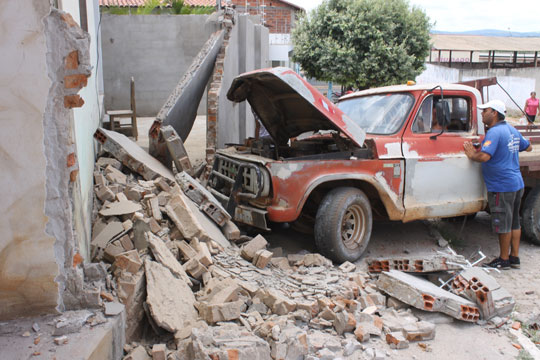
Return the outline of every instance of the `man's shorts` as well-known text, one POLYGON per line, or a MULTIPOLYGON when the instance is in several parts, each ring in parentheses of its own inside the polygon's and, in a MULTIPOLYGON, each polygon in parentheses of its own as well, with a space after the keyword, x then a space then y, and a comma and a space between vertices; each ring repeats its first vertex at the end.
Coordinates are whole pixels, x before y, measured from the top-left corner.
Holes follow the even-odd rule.
POLYGON ((512 232, 510 231, 520 229, 520 221, 519 210, 524 190, 523 188, 514 192, 488 192, 488 201, 491 214, 492 224, 493 231, 498 234, 512 232))

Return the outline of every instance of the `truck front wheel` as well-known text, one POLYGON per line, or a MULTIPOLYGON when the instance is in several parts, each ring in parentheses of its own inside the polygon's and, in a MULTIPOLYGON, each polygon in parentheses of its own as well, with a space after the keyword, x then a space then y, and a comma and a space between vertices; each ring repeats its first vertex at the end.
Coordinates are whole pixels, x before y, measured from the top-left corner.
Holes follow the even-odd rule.
POLYGON ((536 187, 530 191, 527 195, 523 204, 523 213, 522 220, 523 230, 525 237, 536 245, 540 245, 540 187, 536 187))
POLYGON ((332 190, 324 197, 318 209, 315 221, 314 235, 317 247, 322 254, 336 262, 341 263, 347 261, 354 262, 359 258, 365 250, 370 239, 372 227, 372 213, 369 201, 365 194, 361 190, 351 187, 341 187, 332 190))

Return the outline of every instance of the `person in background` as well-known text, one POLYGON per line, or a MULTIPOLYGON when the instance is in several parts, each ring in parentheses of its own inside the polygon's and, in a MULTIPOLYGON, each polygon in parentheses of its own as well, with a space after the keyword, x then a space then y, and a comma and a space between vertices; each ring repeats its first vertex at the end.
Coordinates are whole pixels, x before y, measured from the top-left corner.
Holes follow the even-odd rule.
POLYGON ((520 268, 519 248, 521 233, 519 211, 524 189, 524 184, 519 165, 519 152, 532 150, 531 144, 513 127, 505 121, 506 108, 503 102, 499 100, 493 100, 477 107, 482 110, 482 122, 489 128, 479 150, 476 150, 471 142, 464 143, 465 154, 470 160, 482 163, 482 172, 488 193, 488 200, 490 211, 493 231, 498 234, 500 253, 499 257, 484 266, 500 269, 520 268))
POLYGON ((534 124, 535 118, 538 112, 539 113, 540 113, 539 104, 539 100, 536 96, 536 92, 532 91, 530 95, 531 97, 527 99, 525 104, 524 111, 526 114, 528 123, 530 124, 534 124))

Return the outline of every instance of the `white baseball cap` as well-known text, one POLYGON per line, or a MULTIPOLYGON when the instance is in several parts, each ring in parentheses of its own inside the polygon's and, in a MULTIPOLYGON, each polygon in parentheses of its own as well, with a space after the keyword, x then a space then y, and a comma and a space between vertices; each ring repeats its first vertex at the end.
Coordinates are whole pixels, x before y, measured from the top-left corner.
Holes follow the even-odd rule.
POLYGON ((476 106, 480 109, 492 108, 493 109, 500 113, 500 114, 505 115, 506 109, 505 105, 502 101, 498 100, 492 100, 484 104, 476 106))

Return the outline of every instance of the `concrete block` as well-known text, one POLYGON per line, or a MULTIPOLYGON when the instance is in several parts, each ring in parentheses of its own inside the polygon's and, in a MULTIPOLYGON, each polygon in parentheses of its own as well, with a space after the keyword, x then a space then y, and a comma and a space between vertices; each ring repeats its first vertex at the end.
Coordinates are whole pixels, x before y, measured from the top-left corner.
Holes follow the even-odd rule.
POLYGON ((341 335, 346 332, 350 332, 356 329, 356 321, 353 315, 345 311, 343 311, 336 314, 335 315, 334 323, 333 324, 336 331, 339 335, 341 335))
POLYGON ((356 338, 359 342, 365 342, 369 340, 370 338, 370 333, 365 329, 363 324, 358 324, 355 329, 354 332, 354 334, 356 338))
POLYGON ((210 324, 213 324, 218 322, 235 320, 239 318, 245 306, 244 302, 241 300, 236 301, 218 304, 208 304, 202 303, 199 307, 199 313, 200 317, 210 324))
POLYGON ((241 234, 239 229, 233 222, 229 220, 230 221, 226 221, 224 225, 222 226, 222 230, 227 240, 234 242, 240 239, 241 234))
POLYGON ((152 359, 148 354, 145 349, 143 345, 139 345, 128 354, 123 360, 152 360, 152 359))
POLYGON ((148 248, 147 238, 145 234, 151 230, 148 219, 135 219, 133 226, 133 239, 134 247, 138 250, 144 250, 148 248))
POLYGON ((113 158, 103 157, 99 157, 96 161, 96 166, 103 169, 110 165, 118 170, 122 169, 122 163, 117 160, 113 158))
POLYGON ((254 258, 253 259, 253 264, 257 267, 261 269, 265 268, 270 261, 272 257, 273 254, 271 252, 264 249, 262 249, 257 251, 254 258))
POLYGON ((199 280, 202 279, 203 274, 208 271, 206 267, 199 262, 200 261, 196 259, 192 259, 183 264, 184 270, 188 273, 194 278, 199 280))
POLYGON ((155 220, 160 221, 163 219, 162 214, 159 207, 159 199, 155 196, 151 198, 148 202, 150 206, 152 214, 152 216, 155 220))
POLYGON ((206 243, 202 242, 200 242, 197 238, 193 238, 190 243, 191 247, 197 252, 196 258, 198 259, 200 263, 207 267, 213 264, 212 256, 211 255, 208 247, 206 243))
POLYGON ((259 234, 254 238, 242 247, 241 254, 242 257, 247 260, 250 261, 255 257, 256 252, 262 249, 265 249, 267 245, 267 241, 266 240, 263 236, 259 234))
POLYGON ((392 332, 386 334, 386 340, 387 344, 389 344, 392 349, 404 349, 409 347, 409 342, 404 336, 401 332, 392 332))
POLYGON ((420 321, 415 323, 411 323, 404 326, 402 332, 405 338, 409 341, 419 341, 430 340, 434 338, 436 332, 436 328, 435 324, 424 321, 420 321))
POLYGON ((176 241, 174 242, 178 248, 184 260, 196 259, 198 255, 198 254, 195 249, 192 248, 186 241, 182 240, 180 241, 176 241))
POLYGON ((480 319, 480 311, 477 305, 472 302, 440 288, 428 281, 396 270, 389 270, 391 271, 381 273, 377 282, 377 287, 386 293, 414 307, 428 311, 435 311, 442 312, 453 317, 464 321, 475 322, 480 319))
POLYGON ((292 270, 292 269, 287 258, 285 257, 272 257, 274 258, 270 259, 270 262, 273 266, 278 268, 284 271, 288 271, 292 270))
POLYGON ((104 312, 106 316, 116 316, 123 312, 125 310, 125 306, 123 304, 116 302, 106 302, 105 305, 105 310, 104 312))
POLYGON ((119 170, 114 167, 110 165, 108 165, 105 169, 105 176, 106 178, 109 182, 124 185, 128 184, 127 183, 127 176, 119 170))
POLYGON ((99 185, 95 187, 95 193, 99 200, 103 202, 108 201, 112 201, 116 198, 114 193, 108 186, 104 185, 99 185))
POLYGON ((333 266, 332 261, 319 254, 305 254, 297 265, 303 265, 307 267, 320 266, 327 267, 331 267, 333 266))
POLYGON ((104 175, 99 172, 94 172, 94 185, 97 187, 102 186, 106 186, 107 184, 107 182, 104 175))
POLYGON ((128 199, 132 201, 137 202, 141 201, 147 193, 145 189, 138 185, 134 184, 128 184, 125 189, 124 193, 128 199))
POLYGON ((154 344, 152 350, 152 360, 166 360, 167 349, 166 344, 154 344))
POLYGON ((464 266, 468 266, 466 259, 462 255, 446 254, 439 254, 426 257, 406 256, 408 257, 391 258, 367 259, 368 267, 368 272, 378 273, 384 271, 395 270, 407 272, 416 272, 420 273, 442 271, 457 270, 461 270, 464 266))
POLYGON ((117 268, 119 268, 132 274, 136 274, 139 271, 143 264, 140 258, 137 250, 132 250, 127 252, 123 252, 117 255, 113 264, 117 268))
POLYGON ((386 306, 390 308, 392 308, 396 310, 405 309, 409 307, 409 305, 391 296, 387 298, 387 301, 386 306))
POLYGON ((122 246, 121 246, 119 242, 115 242, 115 243, 108 244, 106 248, 105 249, 103 256, 104 260, 105 260, 111 263, 114 263, 117 256, 125 252, 122 246))
POLYGON ((124 249, 124 250, 129 251, 134 249, 135 248, 133 243, 129 235, 123 235, 119 240, 120 243, 124 249))
POLYGON ((349 273, 352 272, 356 270, 356 265, 353 264, 347 261, 343 263, 339 266, 339 268, 340 270, 345 273, 349 273))

